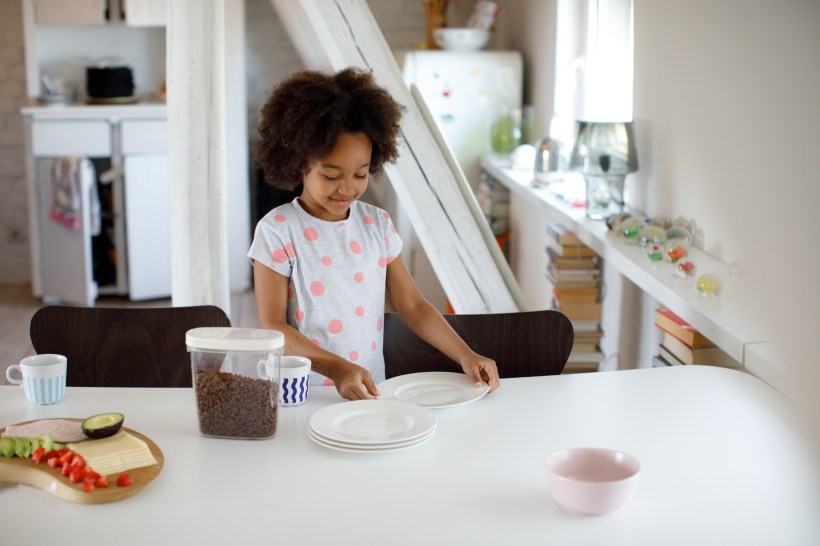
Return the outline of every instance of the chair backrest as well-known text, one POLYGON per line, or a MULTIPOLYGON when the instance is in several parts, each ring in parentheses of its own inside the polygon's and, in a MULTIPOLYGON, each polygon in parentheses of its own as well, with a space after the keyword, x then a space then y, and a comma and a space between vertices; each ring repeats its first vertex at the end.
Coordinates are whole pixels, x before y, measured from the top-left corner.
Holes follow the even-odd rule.
POLYGON ((185 341, 185 332, 194 327, 230 327, 230 320, 221 308, 213 306, 146 308, 126 308, 49 306, 40 309, 32 316, 29 334, 36 353, 55 353, 65 355, 68 361, 67 386, 148 387, 192 387, 190 358, 185 341))
MULTIPOLYGON (((551 310, 539 311, 473 315, 444 315, 445 319, 474 351, 496 361, 501 378, 562 374, 574 342, 574 332, 570 320, 560 312, 551 310)), ((387 378, 409 373, 433 371, 462 371, 459 365, 415 335, 404 323, 396 313, 385 313, 384 350, 387 378)))

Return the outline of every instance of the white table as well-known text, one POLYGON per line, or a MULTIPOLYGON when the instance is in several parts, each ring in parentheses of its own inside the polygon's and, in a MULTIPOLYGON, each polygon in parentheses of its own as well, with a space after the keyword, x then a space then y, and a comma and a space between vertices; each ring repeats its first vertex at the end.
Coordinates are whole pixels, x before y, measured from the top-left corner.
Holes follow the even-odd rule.
POLYGON ((816 480, 817 462, 787 403, 780 395, 749 374, 723 369, 687 366, 590 374, 505 380, 500 390, 473 404, 436 411, 439 426, 432 441, 412 449, 388 454, 356 454, 333 451, 314 444, 306 435, 308 419, 316 410, 341 400, 331 387, 315 388, 304 406, 281 408, 278 435, 267 442, 206 438, 199 433, 192 389, 70 388, 63 402, 52 406, 29 406, 18 386, 0 386, 0 419, 4 425, 37 418, 86 416, 115 410, 126 414, 126 425, 152 438, 165 453, 165 467, 156 480, 130 499, 107 505, 80 505, 63 501, 30 487, 0 488, 0 536, 3 544, 186 544, 443 544, 452 545, 561 544, 655 545, 684 544, 820 544, 820 495, 816 480), (643 477, 634 501, 624 510, 602 517, 574 517, 562 511, 549 496, 542 464, 545 455, 565 447, 586 445, 616 448, 634 454, 643 464, 643 477))

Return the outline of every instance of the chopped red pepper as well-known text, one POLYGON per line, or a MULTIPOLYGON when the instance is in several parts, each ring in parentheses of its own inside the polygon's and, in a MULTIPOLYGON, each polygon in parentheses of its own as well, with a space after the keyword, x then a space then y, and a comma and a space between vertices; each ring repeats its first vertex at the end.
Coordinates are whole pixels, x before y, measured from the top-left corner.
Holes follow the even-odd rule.
POLYGON ((74 454, 74 455, 71 460, 71 465, 78 468, 85 468, 86 464, 85 460, 82 456, 78 454, 74 454))
POLYGON ((126 487, 132 485, 133 481, 131 477, 126 473, 124 472, 119 474, 116 482, 117 486, 122 487, 126 487))
POLYGON ((83 491, 85 492, 89 492, 95 490, 95 486, 94 482, 90 481, 85 481, 83 485, 83 491))
POLYGON ((73 483, 78 483, 83 481, 86 473, 85 469, 78 467, 73 467, 69 474, 69 480, 73 483))
POLYGON ((43 447, 37 447, 39 448, 35 449, 30 458, 34 461, 32 462, 38 463, 42 462, 45 456, 45 448, 43 447))

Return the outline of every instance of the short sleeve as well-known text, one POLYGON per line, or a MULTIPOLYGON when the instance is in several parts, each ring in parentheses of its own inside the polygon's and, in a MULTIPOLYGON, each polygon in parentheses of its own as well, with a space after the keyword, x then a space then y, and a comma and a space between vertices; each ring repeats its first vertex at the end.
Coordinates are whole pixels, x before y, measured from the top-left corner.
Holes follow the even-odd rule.
POLYGON ((388 217, 385 237, 386 245, 386 255, 388 263, 399 256, 403 247, 403 242, 394 225, 391 218, 388 217))
POLYGON ((268 215, 257 224, 253 241, 247 255, 251 261, 258 261, 269 268, 286 277, 290 277, 293 271, 295 255, 289 234, 286 230, 277 229, 278 225, 270 221, 268 215))

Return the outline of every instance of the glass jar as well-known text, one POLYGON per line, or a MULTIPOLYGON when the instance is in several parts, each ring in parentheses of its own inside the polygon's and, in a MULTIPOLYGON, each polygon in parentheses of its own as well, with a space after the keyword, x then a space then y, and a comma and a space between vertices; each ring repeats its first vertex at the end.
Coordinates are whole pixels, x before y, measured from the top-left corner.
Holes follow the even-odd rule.
POLYGON ((205 327, 189 330, 186 334, 186 344, 190 352, 200 431, 203 435, 229 438, 262 439, 274 437, 276 430, 280 363, 284 348, 284 334, 278 331, 258 329, 205 327))

